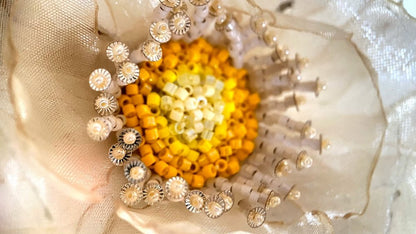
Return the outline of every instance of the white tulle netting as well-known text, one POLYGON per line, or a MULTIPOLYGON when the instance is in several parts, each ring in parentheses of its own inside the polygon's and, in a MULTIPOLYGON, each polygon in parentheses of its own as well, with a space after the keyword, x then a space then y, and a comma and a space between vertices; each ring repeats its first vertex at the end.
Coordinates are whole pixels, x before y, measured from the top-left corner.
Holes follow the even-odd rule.
MULTIPOLYGON (((122 40, 132 48, 147 35, 143 33, 149 24, 149 14, 159 1, 104 0, 90 1, 68 1, 6 0, 1 3, 0 23, 2 47, 0 53, 1 97, 0 172, 0 189, 1 197, 0 232, 38 232, 127 233, 139 230, 146 233, 153 231, 164 233, 204 232, 209 233, 245 231, 250 232, 328 233, 335 232, 412 232, 411 223, 415 213, 402 208, 415 206, 413 199, 415 182, 411 180, 414 170, 415 142, 414 138, 415 114, 415 45, 416 24, 397 3, 382 0, 369 2, 316 0, 306 3, 295 1, 289 9, 276 15, 280 42, 310 60, 309 67, 302 73, 306 80, 319 76, 328 82, 328 89, 318 100, 311 96, 299 112, 289 110, 288 115, 301 120, 312 119, 315 127, 329 138, 333 147, 321 156, 316 157, 313 168, 287 177, 287 182, 296 184, 304 196, 295 203, 286 203, 267 217, 268 224, 254 231, 246 225, 243 215, 236 209, 217 220, 209 220, 201 215, 189 216, 180 204, 165 203, 157 207, 140 210, 127 209, 118 203, 118 190, 124 181, 121 169, 113 167, 105 155, 110 142, 97 144, 89 139, 85 133, 85 124, 93 115, 92 101, 96 94, 89 90, 87 79, 90 72, 97 67, 107 66, 103 52, 109 41, 122 40), (313 23, 309 20, 329 23, 338 27, 313 23)), ((262 6, 275 11, 283 1, 266 1, 257 1, 262 6)), ((249 10, 249 4, 239 4, 240 10, 249 10)))

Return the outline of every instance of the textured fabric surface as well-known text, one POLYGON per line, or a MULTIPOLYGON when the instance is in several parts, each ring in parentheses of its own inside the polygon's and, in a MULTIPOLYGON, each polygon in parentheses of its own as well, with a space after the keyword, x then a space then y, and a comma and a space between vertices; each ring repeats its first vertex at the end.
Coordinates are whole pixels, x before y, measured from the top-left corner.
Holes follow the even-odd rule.
MULTIPOLYGON (((414 172, 415 142, 414 138, 415 108, 415 21, 409 18, 397 4, 389 1, 323 1, 315 0, 310 3, 296 2, 287 14, 331 24, 335 27, 307 24, 309 33, 298 31, 305 30, 305 21, 282 17, 277 30, 282 44, 310 59, 311 63, 303 75, 307 80, 319 76, 328 82, 328 90, 318 99, 310 97, 300 113, 290 112, 291 116, 300 119, 312 119, 315 126, 332 140, 333 148, 317 159, 313 169, 291 176, 287 180, 297 184, 304 195, 298 203, 286 204, 268 217, 269 224, 255 231, 245 225, 244 217, 237 209, 217 220, 209 220, 201 215, 190 216, 177 204, 167 204, 139 211, 126 209, 118 203, 118 190, 123 181, 121 169, 112 167, 105 156, 109 144, 97 144, 88 139, 85 133, 85 123, 93 114, 92 101, 95 94, 88 89, 87 78, 90 72, 98 66, 110 67, 104 61, 103 49, 110 40, 122 40, 132 47, 145 37, 142 29, 147 27, 149 11, 158 1, 101 0, 97 1, 9 1, 1 2, 1 107, 0 152, 5 156, 0 158, 0 193, 5 199, 0 204, 3 211, 0 215, 0 231, 21 233, 74 232, 90 233, 101 232, 134 232, 134 227, 142 231, 172 232, 184 226, 209 233, 243 231, 249 232, 330 233, 334 231, 341 233, 414 233, 412 222, 415 215, 410 208, 414 206, 414 172), (389 125, 384 136, 385 116, 389 125), (380 108, 379 94, 386 114, 380 108), (352 43, 347 39, 352 32, 352 43), (378 147, 384 139, 383 149, 378 147)), ((258 3, 274 11, 282 0, 271 3, 267 0, 258 3)), ((244 10, 250 9, 246 3, 238 7, 244 10)))

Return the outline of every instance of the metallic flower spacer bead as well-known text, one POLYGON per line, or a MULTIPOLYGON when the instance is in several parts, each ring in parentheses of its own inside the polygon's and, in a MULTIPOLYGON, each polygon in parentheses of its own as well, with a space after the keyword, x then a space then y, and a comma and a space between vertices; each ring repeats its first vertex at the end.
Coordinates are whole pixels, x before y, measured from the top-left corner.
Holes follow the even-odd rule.
POLYGON ((117 74, 118 79, 123 83, 128 84, 134 83, 138 78, 140 73, 139 67, 135 64, 130 62, 124 62, 119 68, 117 74))
POLYGON ((119 197, 124 204, 130 207, 137 205, 141 200, 142 198, 142 191, 141 187, 137 184, 126 183, 121 189, 119 197))
POLYGON ((156 182, 150 182, 152 183, 147 183, 143 190, 143 200, 149 205, 153 205, 158 202, 162 201, 164 198, 164 191, 160 184, 159 184, 156 182))
POLYGON ((247 216, 247 224, 252 228, 257 228, 261 226, 265 222, 266 216, 266 211, 264 208, 260 207, 256 207, 249 210, 247 216))
POLYGON ((295 189, 295 184, 294 187, 293 185, 287 194, 284 199, 287 199, 295 201, 300 199, 301 195, 301 192, 299 190, 295 189))
POLYGON ((167 42, 171 39, 172 33, 169 28, 169 26, 167 22, 163 21, 159 21, 157 22, 153 22, 150 26, 149 31, 152 38, 156 41, 160 43, 165 43, 167 42))
POLYGON ((161 48, 159 43, 152 40, 146 40, 142 45, 141 50, 144 56, 150 61, 157 61, 161 59, 162 57, 162 48, 161 48))
POLYGON ((206 201, 207 200, 205 195, 202 191, 198 190, 192 190, 187 193, 184 199, 184 201, 185 205, 188 210, 189 211, 193 213, 199 213, 204 210, 204 206, 206 201))
POLYGON ((209 14, 214 17, 216 17, 221 14, 224 13, 225 9, 220 0, 214 0, 211 4, 209 8, 209 14))
POLYGON ((304 169, 312 167, 313 161, 312 157, 308 156, 308 155, 306 151, 301 151, 298 155, 297 159, 296 160, 296 165, 297 169, 304 169))
POLYGON ((214 219, 219 217, 224 213, 225 209, 225 203, 223 199, 219 194, 217 194, 210 196, 206 201, 204 207, 204 211, 207 216, 214 219))
POLYGON ((268 24, 267 20, 262 16, 260 15, 253 15, 250 20, 250 26, 252 31, 258 35, 263 35, 265 32, 267 28, 268 24))
POLYGON ((285 176, 286 175, 292 172, 291 171, 291 170, 288 159, 283 159, 277 163, 274 169, 274 174, 279 177, 285 176))
POLYGON ((129 55, 129 50, 127 46, 124 43, 120 42, 113 42, 107 47, 106 54, 109 59, 110 60, 115 63, 119 63, 123 62, 127 60, 129 55))
POLYGON ((132 152, 130 151, 125 150, 120 143, 116 143, 111 146, 109 150, 108 156, 112 163, 117 166, 121 166, 131 158, 132 152))
POLYGON ((270 208, 274 208, 280 205, 281 201, 280 197, 273 191, 272 190, 269 194, 265 203, 265 207, 264 207, 266 211, 270 209, 270 208))
POLYGON ((181 0, 160 0, 160 3, 164 6, 171 8, 174 8, 179 6, 181 2, 181 0))
POLYGON ((87 132, 90 138, 96 141, 102 141, 106 139, 109 135, 110 134, 113 127, 111 126, 111 122, 107 119, 104 117, 95 117, 91 119, 90 119, 87 125, 87 132))
POLYGON ((206 5, 211 1, 209 0, 189 0, 190 3, 195 6, 202 6, 206 5))
POLYGON ((126 128, 122 130, 118 136, 118 142, 121 143, 123 148, 127 150, 132 151, 136 150, 140 145, 142 143, 143 139, 140 133, 141 132, 139 132, 133 128, 126 128))
POLYGON ((101 94, 95 98, 94 105, 94 107, 98 114, 102 115, 103 116, 107 116, 113 114, 118 108, 118 102, 116 98, 112 95, 108 93, 103 93, 101 94))
POLYGON ((176 13, 170 18, 169 23, 169 28, 173 33, 178 35, 182 35, 186 34, 189 30, 191 26, 191 21, 189 17, 185 12, 181 11, 176 13))
POLYGON ((234 197, 231 191, 229 190, 225 190, 227 191, 222 191, 219 195, 224 201, 225 207, 224 212, 228 212, 233 207, 234 203, 234 197))
POLYGON ((111 74, 105 69, 100 68, 95 70, 90 74, 89 79, 89 84, 92 90, 97 91, 103 91, 109 88, 112 78, 111 79, 111 74))
POLYGON ((147 177, 147 175, 149 172, 148 168, 147 168, 143 162, 137 159, 133 159, 128 162, 124 167, 124 174, 127 180, 131 183, 140 183, 144 181, 147 177))
POLYGON ((182 201, 186 195, 189 189, 188 183, 181 177, 177 176, 171 178, 166 182, 165 186, 165 190, 166 198, 171 201, 178 202, 178 201, 182 201))

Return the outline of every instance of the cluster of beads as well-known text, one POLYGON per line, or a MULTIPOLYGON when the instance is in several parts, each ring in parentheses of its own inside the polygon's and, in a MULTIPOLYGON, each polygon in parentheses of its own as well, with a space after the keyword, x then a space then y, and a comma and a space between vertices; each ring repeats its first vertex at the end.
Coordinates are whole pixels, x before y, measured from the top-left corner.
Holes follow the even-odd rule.
POLYGON ((276 207, 285 200, 296 200, 300 198, 300 193, 293 184, 282 182, 281 178, 296 170, 302 170, 311 167, 313 152, 321 152, 330 144, 311 127, 311 122, 295 121, 282 113, 293 106, 298 110, 305 99, 294 92, 313 92, 316 96, 327 87, 319 78, 311 82, 301 82, 300 73, 307 61, 296 56, 290 60, 288 50, 279 45, 265 14, 257 8, 248 23, 240 19, 241 13, 226 8, 217 0, 188 0, 192 4, 189 9, 184 0, 161 0, 153 13, 153 21, 149 28, 149 38, 132 51, 122 42, 111 42, 106 51, 107 56, 115 65, 116 71, 113 77, 107 69, 99 68, 92 72, 89 78, 90 88, 101 93, 94 101, 94 108, 100 116, 92 118, 87 125, 88 134, 94 141, 106 140, 112 131, 116 132, 117 142, 109 148, 108 157, 115 166, 124 166, 124 174, 128 182, 121 188, 120 199, 129 207, 142 207, 156 204, 166 199, 173 202, 183 202, 186 209, 193 213, 204 212, 208 218, 218 218, 232 208, 235 203, 245 212, 248 226, 258 228, 265 222, 268 210, 276 207), (254 47, 273 47, 273 53, 247 56, 254 47), (215 48, 201 37, 225 42, 226 48, 215 48), (205 35, 205 29, 213 27, 217 30, 205 35), (188 9, 194 10, 191 18, 188 9), (256 115, 261 117, 258 124, 256 115), (257 93, 250 92, 248 86, 257 93), (240 199, 235 202, 234 195, 240 199))

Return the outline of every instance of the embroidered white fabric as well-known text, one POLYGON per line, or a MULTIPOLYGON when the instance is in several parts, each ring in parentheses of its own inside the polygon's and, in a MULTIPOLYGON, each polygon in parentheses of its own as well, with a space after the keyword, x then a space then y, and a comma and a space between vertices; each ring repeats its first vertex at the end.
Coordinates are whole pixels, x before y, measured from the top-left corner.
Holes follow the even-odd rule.
MULTIPOLYGON (((85 123, 95 114, 91 104, 96 94, 89 89, 87 81, 88 74, 97 67, 110 67, 102 51, 111 40, 122 40, 132 48, 145 38, 151 10, 159 1, 103 0, 46 1, 32 0, 6 0, 1 3, 0 21, 1 39, 0 88, 1 119, 0 130, 0 192, 2 199, 0 203, 0 232, 18 233, 73 232, 88 233, 129 233, 138 230, 145 233, 201 233, 257 232, 308 233, 414 233, 416 183, 413 178, 416 172, 415 163, 416 100, 415 96, 416 64, 416 22, 403 9, 399 3, 385 0, 363 1, 297 1, 283 14, 276 13, 279 39, 281 43, 310 60, 310 64, 303 74, 306 80, 319 76, 328 82, 328 90, 318 99, 310 97, 299 113, 289 111, 290 116, 300 119, 311 119, 317 129, 331 139, 332 148, 317 158, 312 169, 288 177, 286 181, 295 183, 302 192, 302 199, 295 203, 286 203, 268 216, 266 225, 258 229, 249 229, 242 214, 237 208, 216 220, 210 220, 202 215, 189 215, 181 204, 163 203, 158 206, 140 210, 127 209, 118 202, 118 192, 124 179, 120 168, 114 168, 105 155, 111 142, 101 143, 92 142, 85 133, 85 123), (318 24, 311 21, 317 21, 329 25, 318 24)), ((273 11, 284 1, 257 1, 262 6, 273 11)), ((249 4, 239 4, 241 10, 250 10, 249 4)))

